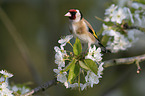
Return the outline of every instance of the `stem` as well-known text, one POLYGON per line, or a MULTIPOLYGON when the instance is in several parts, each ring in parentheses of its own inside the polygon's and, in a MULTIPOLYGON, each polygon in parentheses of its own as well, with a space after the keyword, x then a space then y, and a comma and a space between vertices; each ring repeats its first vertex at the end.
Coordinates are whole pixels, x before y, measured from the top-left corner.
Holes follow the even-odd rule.
POLYGON ((106 61, 104 61, 104 67, 107 67, 105 68, 116 65, 128 64, 132 64, 137 61, 135 60, 138 60, 140 62, 145 60, 145 54, 142 55, 133 57, 124 58, 114 59, 106 61))
POLYGON ((145 32, 145 28, 137 26, 130 26, 126 23, 124 24, 123 25, 123 29, 135 29, 145 32))
POLYGON ((95 18, 103 22, 103 23, 106 22, 102 19, 96 16, 95 17, 95 18))
POLYGON ((137 66, 137 73, 139 74, 141 70, 141 68, 138 60, 135 62, 137 66))
POLYGON ((44 91, 48 88, 52 86, 57 84, 57 79, 55 77, 54 79, 45 83, 44 84, 37 87, 33 89, 29 92, 25 94, 21 95, 22 96, 27 96, 32 95, 41 91, 44 91))
POLYGON ((69 42, 71 41, 66 42, 69 43, 71 46, 72 47, 74 46, 69 42))

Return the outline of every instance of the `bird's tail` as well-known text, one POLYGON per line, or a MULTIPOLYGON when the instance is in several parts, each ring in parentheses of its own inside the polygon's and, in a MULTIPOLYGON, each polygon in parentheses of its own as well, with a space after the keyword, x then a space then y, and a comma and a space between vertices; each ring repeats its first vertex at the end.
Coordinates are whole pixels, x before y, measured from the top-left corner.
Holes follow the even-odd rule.
POLYGON ((106 47, 105 47, 100 43, 102 42, 98 42, 99 46, 101 47, 101 51, 104 53, 111 53, 111 51, 106 49, 106 47))

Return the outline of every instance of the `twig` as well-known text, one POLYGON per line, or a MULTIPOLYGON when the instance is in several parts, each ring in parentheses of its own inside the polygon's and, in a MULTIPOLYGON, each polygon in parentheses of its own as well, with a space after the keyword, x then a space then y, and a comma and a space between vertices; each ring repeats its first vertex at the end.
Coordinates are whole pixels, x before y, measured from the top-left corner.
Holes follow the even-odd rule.
POLYGON ((131 64, 137 61, 139 61, 140 62, 145 60, 145 54, 142 55, 133 57, 124 58, 114 59, 106 61, 104 61, 104 66, 105 68, 116 65, 127 64, 131 64))
POLYGON ((123 25, 123 29, 135 29, 145 32, 145 28, 137 26, 130 26, 126 23, 124 24, 123 25))
POLYGON ((95 17, 96 19, 102 21, 104 23, 106 22, 102 19, 96 16, 95 17))
MULTIPOLYGON (((145 54, 141 55, 133 57, 124 58, 114 59, 106 61, 104 61, 104 67, 106 68, 112 66, 126 64, 132 64, 136 62, 136 61, 141 62, 141 61, 145 61, 145 54)), ((57 83, 57 82, 56 78, 52 80, 47 82, 44 84, 36 88, 35 88, 26 94, 22 95, 23 96, 28 96, 34 94, 35 94, 40 91, 44 91, 45 90, 53 85, 56 85, 57 83)))
POLYGON ((44 91, 48 88, 52 86, 57 84, 57 82, 56 78, 52 80, 45 83, 44 84, 33 89, 29 92, 23 95, 20 96, 28 96, 32 95, 41 91, 44 91))

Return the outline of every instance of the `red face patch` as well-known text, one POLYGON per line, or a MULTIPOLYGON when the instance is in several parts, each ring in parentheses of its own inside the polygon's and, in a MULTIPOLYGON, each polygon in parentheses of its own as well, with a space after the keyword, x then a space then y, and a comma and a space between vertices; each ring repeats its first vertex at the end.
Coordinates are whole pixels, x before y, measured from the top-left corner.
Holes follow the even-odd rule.
POLYGON ((78 12, 74 9, 70 9, 69 12, 76 12, 76 13, 78 12))

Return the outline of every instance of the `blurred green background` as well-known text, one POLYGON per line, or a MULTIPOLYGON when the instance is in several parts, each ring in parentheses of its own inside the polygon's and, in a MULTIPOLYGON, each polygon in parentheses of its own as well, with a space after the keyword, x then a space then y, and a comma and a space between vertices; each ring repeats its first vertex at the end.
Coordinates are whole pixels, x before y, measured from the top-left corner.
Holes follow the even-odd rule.
MULTIPOLYGON (((0 69, 5 69, 14 74, 13 78, 9 79, 17 84, 19 83, 34 82, 29 87, 34 88, 41 84, 54 78, 54 74, 53 69, 57 67, 54 61, 54 57, 55 53, 53 48, 60 45, 56 42, 61 38, 59 37, 70 34, 68 30, 68 18, 64 17, 64 14, 71 8, 76 8, 81 10, 84 16, 92 25, 97 32, 101 27, 102 22, 95 19, 94 16, 97 16, 103 19, 105 10, 108 4, 112 2, 111 0, 1 0, 0 3, 1 7, 0 14, 0 69), (17 35, 20 35, 21 38, 16 38, 17 35)), ((145 73, 144 62, 140 63, 142 70, 140 74, 137 74, 136 71, 137 68, 135 64, 115 66, 107 68, 104 71, 103 78, 101 79, 99 84, 82 92, 80 92, 77 90, 66 89, 62 84, 59 84, 50 88, 44 92, 37 93, 40 96, 145 96, 145 73)), ((145 48, 144 35, 139 35, 139 41, 126 51, 113 54, 104 54, 104 60, 107 60, 115 58, 128 57, 133 56, 140 55, 145 53, 145 48)))

